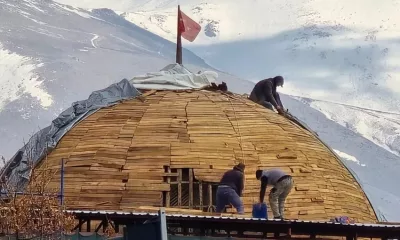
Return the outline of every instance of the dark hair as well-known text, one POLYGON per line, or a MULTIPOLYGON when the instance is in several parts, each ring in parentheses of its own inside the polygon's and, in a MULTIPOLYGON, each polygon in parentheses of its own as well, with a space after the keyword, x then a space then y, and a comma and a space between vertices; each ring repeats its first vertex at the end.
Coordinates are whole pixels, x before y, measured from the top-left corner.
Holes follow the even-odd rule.
POLYGON ((259 179, 261 178, 262 174, 263 171, 261 170, 256 170, 256 178, 259 179))
POLYGON ((236 169, 242 172, 244 172, 245 168, 245 164, 244 163, 241 163, 237 164, 235 167, 234 165, 234 169, 236 169))
POLYGON ((276 76, 273 78, 276 84, 279 82, 282 84, 284 83, 284 78, 281 76, 276 76))

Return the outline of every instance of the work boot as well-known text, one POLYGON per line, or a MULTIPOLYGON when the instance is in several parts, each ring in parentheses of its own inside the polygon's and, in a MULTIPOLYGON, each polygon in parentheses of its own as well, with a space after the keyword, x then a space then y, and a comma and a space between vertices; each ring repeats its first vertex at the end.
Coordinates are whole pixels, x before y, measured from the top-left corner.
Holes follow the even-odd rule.
POLYGON ((276 216, 278 217, 274 217, 274 219, 278 220, 282 220, 284 219, 280 216, 276 216))

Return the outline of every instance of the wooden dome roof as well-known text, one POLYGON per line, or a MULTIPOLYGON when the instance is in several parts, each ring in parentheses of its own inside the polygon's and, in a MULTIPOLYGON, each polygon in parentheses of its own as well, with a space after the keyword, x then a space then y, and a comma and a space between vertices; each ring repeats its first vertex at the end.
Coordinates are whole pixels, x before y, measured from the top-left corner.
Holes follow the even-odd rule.
MULTIPOLYGON (((376 216, 368 200, 359 185, 337 157, 311 133, 285 118, 248 100, 242 96, 202 90, 204 91, 157 91, 143 98, 132 99, 100 110, 83 120, 69 131, 38 168, 45 166, 56 169, 60 168, 60 159, 66 159, 64 189, 66 205, 70 209, 113 210, 128 210, 141 205, 200 209, 207 210, 208 206, 215 205, 215 188, 223 173, 239 162, 246 163, 245 178, 245 186, 243 199, 246 213, 251 213, 252 204, 258 200, 260 183, 255 179, 255 169, 262 168, 279 167, 290 173, 294 178, 295 185, 286 202, 286 217, 308 220, 328 220, 334 216, 346 215, 356 219, 360 222, 376 222, 376 216)), ((54 177, 48 187, 60 187, 60 177, 54 177)))

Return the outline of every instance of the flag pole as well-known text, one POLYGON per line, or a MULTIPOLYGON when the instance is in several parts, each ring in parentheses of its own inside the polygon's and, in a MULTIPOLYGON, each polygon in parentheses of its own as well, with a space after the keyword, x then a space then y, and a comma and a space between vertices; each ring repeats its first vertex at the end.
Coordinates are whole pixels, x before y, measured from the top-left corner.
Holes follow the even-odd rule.
POLYGON ((177 41, 176 58, 176 63, 181 64, 182 64, 182 48, 181 35, 180 20, 181 18, 180 5, 178 5, 178 9, 177 24, 177 41))

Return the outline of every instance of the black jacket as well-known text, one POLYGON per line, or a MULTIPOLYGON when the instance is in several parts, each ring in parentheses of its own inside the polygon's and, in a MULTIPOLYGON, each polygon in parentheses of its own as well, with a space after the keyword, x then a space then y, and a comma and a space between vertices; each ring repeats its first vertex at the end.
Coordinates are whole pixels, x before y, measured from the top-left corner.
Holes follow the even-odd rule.
POLYGON ((239 196, 242 196, 242 193, 244 185, 244 176, 242 171, 235 167, 231 170, 226 171, 220 181, 219 185, 224 185, 232 187, 236 192, 239 196))
POLYGON ((260 81, 256 84, 251 93, 249 99, 257 103, 261 101, 265 101, 270 102, 276 109, 278 105, 279 106, 283 109, 284 109, 280 99, 280 97, 276 90, 277 85, 276 84, 273 78, 269 78, 260 81))

